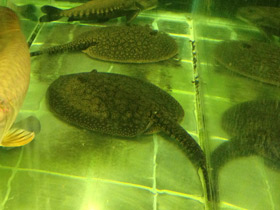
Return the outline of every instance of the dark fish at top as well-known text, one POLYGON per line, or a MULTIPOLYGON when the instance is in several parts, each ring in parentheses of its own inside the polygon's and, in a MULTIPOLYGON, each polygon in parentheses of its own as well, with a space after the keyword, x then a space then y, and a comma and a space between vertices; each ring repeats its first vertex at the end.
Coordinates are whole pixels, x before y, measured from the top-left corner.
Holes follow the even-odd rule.
POLYGON ((241 19, 259 28, 269 35, 275 35, 280 36, 280 8, 274 7, 269 7, 253 6, 249 6, 247 7, 242 7, 238 9, 236 16, 241 19))
POLYGON ((280 47, 271 44, 253 41, 226 41, 218 44, 215 50, 214 55, 215 60, 221 65, 232 71, 255 80, 274 85, 280 85, 280 47))
POLYGON ((36 15, 37 10, 35 5, 31 4, 19 5, 17 5, 11 1, 7 1, 7 7, 11 8, 13 10, 18 14, 24 18, 28 19, 32 21, 38 21, 38 17, 36 15))
POLYGON ((110 19, 119 17, 126 16, 127 22, 131 22, 141 11, 151 9, 157 6, 157 0, 91 0, 79 6, 70 9, 64 10, 54 7, 46 5, 41 8, 42 12, 47 13, 39 19, 42 22, 47 22, 57 20, 63 17, 69 17, 68 21, 81 20, 87 20, 106 21, 110 19))
POLYGON ((43 54, 54 54, 63 52, 78 51, 82 51, 91 57, 102 60, 114 62, 129 63, 146 63, 162 61, 174 57, 178 52, 178 47, 174 39, 164 33, 153 30, 148 26, 143 26, 134 25, 130 26, 115 26, 96 28, 90 31, 83 33, 71 42, 61 45, 48 48, 41 51, 32 52, 31 56, 43 54))
POLYGON ((211 156, 211 159, 213 171, 213 185, 215 189, 216 200, 219 200, 218 188, 219 184, 218 173, 227 162, 239 158, 251 156, 258 156, 263 158, 267 166, 274 169, 280 170, 280 105, 280 101, 274 100, 262 99, 264 100, 247 101, 229 108, 223 115, 222 120, 222 127, 232 138, 228 141, 218 146, 213 152, 211 156))
POLYGON ((150 134, 158 132, 162 132, 176 140, 195 167, 201 168, 206 182, 208 199, 210 200, 208 175, 205 156, 199 145, 195 141, 179 124, 184 115, 183 107, 171 96, 153 84, 135 78, 113 73, 100 73, 95 70, 93 72, 73 74, 61 76, 50 85, 47 94, 47 100, 51 109, 58 117, 71 124, 94 131, 115 136, 128 137, 133 137, 144 134, 150 134))

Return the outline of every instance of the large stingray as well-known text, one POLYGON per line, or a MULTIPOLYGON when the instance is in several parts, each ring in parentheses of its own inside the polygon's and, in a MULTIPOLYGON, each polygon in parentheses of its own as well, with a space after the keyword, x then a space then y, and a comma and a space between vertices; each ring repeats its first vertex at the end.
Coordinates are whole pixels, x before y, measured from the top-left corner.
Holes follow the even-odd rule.
POLYGON ((254 41, 226 41, 218 44, 215 50, 214 56, 218 63, 227 68, 237 73, 255 80, 274 85, 280 85, 280 47, 271 44, 254 41))
POLYGON ((148 26, 142 26, 134 25, 132 26, 115 26, 96 28, 82 34, 69 43, 44 49, 36 52, 32 52, 31 56, 43 54, 51 54, 74 51, 82 51, 93 58, 108 61, 126 63, 146 63, 162 61, 174 57, 178 52, 178 48, 175 40, 166 34, 158 31, 153 30, 148 26))
POLYGON ((280 101, 276 100, 267 100, 263 99, 263 100, 250 101, 235 105, 225 112, 222 118, 222 127, 232 138, 228 141, 218 146, 213 152, 211 156, 211 159, 213 171, 213 185, 215 189, 216 200, 219 201, 219 181, 218 176, 219 172, 226 163, 237 158, 252 156, 258 156, 263 158, 266 165, 271 168, 280 170, 280 129, 279 131, 280 123, 280 101))
POLYGON ((183 117, 184 113, 183 109, 179 103, 168 94, 153 84, 134 78, 118 74, 108 73, 100 73, 95 70, 93 72, 73 74, 61 76, 50 85, 47 95, 47 100, 52 111, 61 119, 71 124, 94 131, 116 136, 125 137, 133 137, 145 134, 160 132, 164 133, 177 141, 182 149, 195 167, 201 168, 206 182, 208 199, 210 200, 209 185, 208 175, 205 156, 199 145, 196 142, 179 124, 183 117))

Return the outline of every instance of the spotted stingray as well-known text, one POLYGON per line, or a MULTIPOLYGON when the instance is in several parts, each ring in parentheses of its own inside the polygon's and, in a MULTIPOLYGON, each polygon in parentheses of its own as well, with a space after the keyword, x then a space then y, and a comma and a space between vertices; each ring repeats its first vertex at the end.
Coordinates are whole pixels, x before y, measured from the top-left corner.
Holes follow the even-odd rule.
POLYGON ((264 99, 262 100, 248 101, 234 106, 229 109, 223 114, 222 121, 222 127, 232 138, 228 141, 218 146, 212 153, 211 157, 213 172, 213 185, 215 189, 217 202, 219 200, 218 187, 219 186, 218 173, 226 163, 235 159, 250 156, 258 156, 263 158, 266 165, 271 168, 280 170, 280 133, 279 129, 280 125, 280 101, 264 99))
POLYGON ((49 86, 47 94, 47 99, 50 109, 61 119, 69 123, 79 127, 98 132, 115 136, 126 137, 135 137, 141 135, 162 132, 169 136, 177 141, 182 149, 195 167, 202 169, 207 188, 207 192, 208 199, 210 199, 208 174, 206 166, 206 161, 204 153, 196 142, 179 124, 184 115, 183 107, 171 96, 156 86, 152 84, 142 80, 118 74, 97 72, 95 69, 93 72, 73 74, 61 76, 49 86))
POLYGON ((221 65, 232 71, 255 80, 274 85, 280 85, 280 47, 276 45, 254 41, 226 41, 218 44, 215 50, 214 57, 217 62, 221 65))
POLYGON ((69 43, 44 49, 40 51, 32 52, 31 56, 43 54, 53 54, 74 51, 82 51, 91 57, 102 60, 114 62, 129 63, 146 63, 162 61, 174 57, 178 52, 178 47, 174 39, 165 33, 153 30, 148 26, 132 25, 134 26, 114 26, 98 28, 83 33, 79 36, 69 43))

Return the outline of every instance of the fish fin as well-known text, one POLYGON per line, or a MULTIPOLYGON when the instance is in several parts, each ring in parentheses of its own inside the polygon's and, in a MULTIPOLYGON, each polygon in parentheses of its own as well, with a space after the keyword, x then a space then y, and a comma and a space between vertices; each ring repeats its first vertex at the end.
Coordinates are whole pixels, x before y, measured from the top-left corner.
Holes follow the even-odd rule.
POLYGON ((11 129, 3 139, 1 143, 1 146, 6 147, 15 147, 22 146, 27 144, 33 140, 35 136, 35 134, 34 132, 30 132, 22 129, 11 129))
POLYGON ((19 6, 20 13, 23 17, 28 19, 32 21, 37 21, 37 18, 35 14, 36 13, 36 9, 35 5, 31 4, 27 4, 25 5, 19 6))
POLYGON ((41 17, 40 18, 40 22, 48 22, 60 19, 61 18, 60 13, 62 10, 58 8, 52 6, 46 5, 42 7, 41 10, 44 14, 45 13, 47 14, 41 17))
POLYGON ((128 13, 127 12, 126 19, 127 24, 131 23, 138 15, 140 12, 140 10, 134 10, 132 11, 128 13))
POLYGON ((21 129, 36 133, 35 134, 35 135, 40 133, 41 129, 41 125, 40 120, 36 117, 32 115, 28 117, 20 120, 16 122, 12 125, 11 129, 21 129))

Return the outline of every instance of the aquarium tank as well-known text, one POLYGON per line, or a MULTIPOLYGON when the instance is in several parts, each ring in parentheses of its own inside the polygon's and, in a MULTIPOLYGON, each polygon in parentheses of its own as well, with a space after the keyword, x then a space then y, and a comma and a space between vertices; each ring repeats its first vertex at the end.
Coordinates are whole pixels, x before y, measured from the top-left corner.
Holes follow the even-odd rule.
POLYGON ((255 210, 280 209, 280 6, 279 0, 130 0, 0 0, 0 11, 9 11, 0 15, 0 182, 0 210, 205 210, 255 210), (24 79, 18 71, 25 71, 28 77, 30 69, 29 88, 24 98, 24 90, 12 96, 13 90, 18 90, 22 84, 28 85, 28 79, 24 79), (16 109, 14 99, 20 99, 24 102, 16 109), (8 115, 10 110, 15 114, 13 118, 8 115), (30 67, 25 66, 30 57, 30 67), (25 38, 20 40, 21 32, 25 38))

